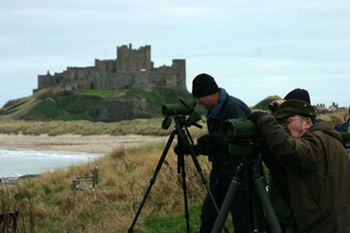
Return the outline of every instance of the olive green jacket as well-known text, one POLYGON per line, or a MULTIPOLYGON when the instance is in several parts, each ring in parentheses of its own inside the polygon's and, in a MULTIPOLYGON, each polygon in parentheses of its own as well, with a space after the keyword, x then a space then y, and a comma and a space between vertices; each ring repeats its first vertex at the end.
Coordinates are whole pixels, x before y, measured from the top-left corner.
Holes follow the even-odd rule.
POLYGON ((272 153, 278 160, 288 171, 288 184, 290 197, 290 201, 296 226, 295 225, 296 232, 328 233, 333 232, 350 232, 350 160, 347 152, 341 143, 341 138, 340 134, 333 130, 333 125, 329 122, 321 122, 314 125, 299 139, 295 139, 288 135, 280 126, 273 116, 268 115, 264 115, 258 118, 257 123, 262 134, 264 136, 265 144, 272 153))

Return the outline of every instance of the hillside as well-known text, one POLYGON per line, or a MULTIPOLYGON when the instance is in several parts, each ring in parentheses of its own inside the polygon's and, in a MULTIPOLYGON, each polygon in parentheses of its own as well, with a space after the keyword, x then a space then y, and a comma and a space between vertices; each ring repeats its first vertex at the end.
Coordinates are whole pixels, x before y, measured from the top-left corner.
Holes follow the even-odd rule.
POLYGON ((261 101, 256 104, 256 105, 252 107, 252 109, 261 110, 266 110, 266 111, 268 110, 268 106, 270 105, 272 101, 279 99, 283 99, 281 97, 277 96, 269 96, 267 97, 261 101))
POLYGON ((29 97, 12 100, 7 103, 0 110, 0 117, 3 119, 51 121, 52 120, 81 120, 111 122, 117 122, 123 120, 162 117, 161 108, 164 104, 173 103, 179 103, 179 97, 187 102, 191 102, 191 95, 186 91, 179 91, 172 89, 155 89, 148 91, 141 89, 110 90, 104 91, 98 91, 94 90, 77 92, 66 91, 60 88, 52 88, 50 89, 44 89, 36 93, 29 97))
MULTIPOLYGON (((164 104, 178 104, 180 98, 189 103, 192 99, 191 93, 184 91, 179 91, 172 89, 167 89, 161 88, 150 91, 142 89, 106 90, 95 90, 74 92, 66 91, 60 88, 52 88, 50 89, 44 89, 36 93, 29 97, 12 100, 6 103, 4 107, 0 109, 0 119, 25 120, 43 121, 60 120, 66 121, 73 120, 86 120, 94 122, 100 121, 103 122, 118 122, 123 120, 146 119, 163 117, 161 109, 164 104)), ((269 96, 259 102, 250 109, 254 110, 260 110, 267 111, 269 103, 282 97, 276 96, 269 96)), ((206 110, 200 105, 196 105, 196 111, 205 116, 206 110)))

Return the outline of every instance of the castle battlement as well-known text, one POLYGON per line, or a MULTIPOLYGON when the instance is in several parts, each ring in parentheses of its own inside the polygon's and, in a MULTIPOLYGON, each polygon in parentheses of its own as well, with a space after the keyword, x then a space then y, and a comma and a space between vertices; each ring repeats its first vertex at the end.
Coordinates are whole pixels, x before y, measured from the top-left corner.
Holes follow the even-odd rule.
POLYGON ((151 60, 151 46, 147 45, 134 50, 130 43, 129 46, 125 45, 117 47, 117 59, 103 60, 95 59, 95 65, 88 67, 68 67, 62 72, 51 75, 49 71, 46 75, 38 75, 38 88, 32 91, 36 92, 42 89, 47 88, 63 87, 66 90, 72 91, 81 90, 89 90, 93 89, 98 90, 123 89, 130 88, 143 88, 150 89, 158 87, 163 88, 169 88, 186 90, 186 63, 185 59, 173 59, 171 67, 164 65, 160 67, 153 67, 153 63, 151 60))

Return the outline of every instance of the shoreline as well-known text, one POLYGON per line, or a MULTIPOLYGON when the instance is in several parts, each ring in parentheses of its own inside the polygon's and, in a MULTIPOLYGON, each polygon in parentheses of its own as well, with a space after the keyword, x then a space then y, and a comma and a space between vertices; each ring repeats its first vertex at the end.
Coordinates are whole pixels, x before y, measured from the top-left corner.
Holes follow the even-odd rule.
POLYGON ((94 153, 102 153, 106 154, 119 147, 124 146, 126 147, 135 146, 148 143, 166 140, 169 137, 161 136, 163 137, 153 136, 131 135, 120 136, 102 135, 93 135, 87 136, 68 134, 55 136, 41 135, 37 136, 18 134, 19 135, 9 134, 0 134, 0 149, 17 150, 53 151, 64 151, 94 153))

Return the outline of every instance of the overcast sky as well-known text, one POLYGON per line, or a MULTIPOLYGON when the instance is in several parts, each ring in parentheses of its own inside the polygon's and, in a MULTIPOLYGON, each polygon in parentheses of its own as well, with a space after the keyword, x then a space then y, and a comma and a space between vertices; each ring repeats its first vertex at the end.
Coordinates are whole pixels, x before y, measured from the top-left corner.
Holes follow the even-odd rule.
POLYGON ((69 66, 85 67, 94 65, 95 58, 102 60, 116 59, 116 46, 132 44, 134 49, 151 44, 151 59, 156 67, 163 65, 171 65, 173 59, 186 59, 187 77, 187 89, 191 91, 193 78, 200 73, 209 73, 215 78, 219 86, 224 88, 232 95, 241 99, 251 107, 269 95, 278 95, 283 97, 293 88, 303 88, 309 91, 312 104, 323 103, 328 106, 335 102, 342 106, 350 106, 349 78, 350 74, 350 1, 344 0, 258 0, 230 0, 224 1, 194 0, 129 0, 100 0, 96 1, 88 0, 0 0, 0 108, 9 100, 30 96, 33 89, 37 88, 37 75, 41 74, 61 72, 69 66))

